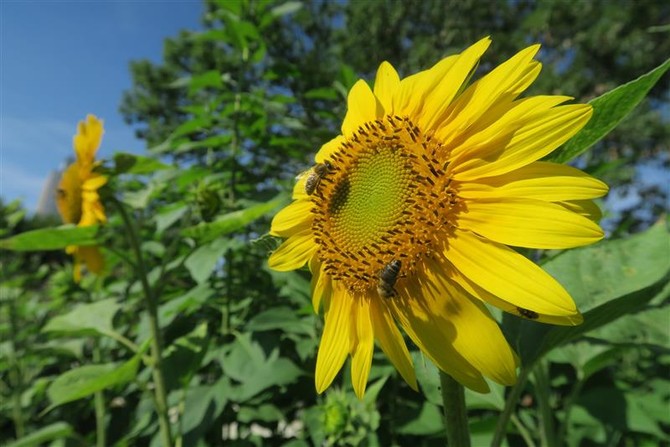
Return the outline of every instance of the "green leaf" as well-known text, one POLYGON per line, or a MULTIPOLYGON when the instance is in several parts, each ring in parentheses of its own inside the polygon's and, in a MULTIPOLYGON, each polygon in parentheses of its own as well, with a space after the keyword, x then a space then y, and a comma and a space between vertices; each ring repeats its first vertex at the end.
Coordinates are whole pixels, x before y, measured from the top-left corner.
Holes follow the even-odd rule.
POLYGON ((174 389, 187 386, 193 376, 200 367, 200 363, 206 352, 209 342, 209 338, 207 335, 207 323, 201 323, 190 333, 171 342, 164 353, 164 364, 165 378, 168 389, 174 389))
POLYGON ((438 406, 425 401, 420 411, 415 419, 397 428, 397 432, 401 434, 412 435, 429 435, 444 431, 443 417, 442 412, 438 406))
POLYGON ((632 81, 618 87, 591 101, 594 112, 592 117, 585 127, 575 136, 560 148, 547 157, 549 161, 563 163, 574 158, 582 153, 605 136, 612 130, 645 98, 647 94, 660 78, 670 67, 670 58, 658 67, 632 81))
POLYGON ((666 299, 670 297, 670 284, 667 278, 660 282, 651 286, 607 302, 584 314, 585 321, 582 325, 575 327, 558 327, 552 328, 544 338, 539 350, 540 355, 547 352, 556 347, 571 341, 595 329, 602 327, 611 322, 619 318, 638 311, 646 305, 652 298, 666 299))
POLYGON ((171 167, 163 163, 156 159, 139 155, 120 152, 114 155, 115 169, 117 174, 127 173, 128 174, 148 174, 160 170, 168 169, 171 167))
POLYGON ((240 383, 240 385, 230 390, 229 399, 239 402, 244 402, 266 389, 273 386, 282 386, 293 382, 303 373, 295 364, 286 358, 280 357, 277 350, 273 351, 267 358, 261 346, 257 342, 251 341, 251 334, 239 334, 229 353, 222 362, 222 366, 226 375, 240 383), (273 372, 268 375, 268 371, 273 372))
POLYGON ((99 227, 96 225, 92 226, 80 227, 72 225, 66 225, 58 227, 42 229, 30 231, 18 234, 12 237, 0 240, 0 248, 17 251, 32 251, 59 250, 71 245, 84 246, 97 245, 101 242, 96 237, 99 227))
POLYGON ((140 360, 139 354, 122 364, 112 363, 93 365, 88 365, 69 370, 57 377, 47 390, 47 394, 52 404, 44 411, 46 412, 60 405, 86 397, 104 389, 129 382, 135 379, 140 360))
POLYGON ((293 333, 310 335, 314 335, 314 325, 312 321, 299 318, 296 310, 283 306, 278 307, 274 307, 251 318, 248 322, 246 328, 250 332, 259 332, 271 330, 280 330, 287 333, 293 333))
POLYGON ((183 418, 181 422, 181 429, 184 434, 183 445, 188 446, 195 446, 202 438, 209 428, 218 418, 228 401, 227 397, 230 387, 229 380, 227 377, 223 377, 210 386, 196 386, 189 388, 185 400, 183 418))
POLYGON ((40 446, 50 441, 66 438, 73 436, 74 432, 73 428, 68 424, 64 422, 57 422, 37 430, 9 444, 4 444, 4 447, 27 447, 40 446))
POLYGON ((287 202, 285 194, 281 194, 267 202, 258 204, 245 209, 229 213, 209 223, 202 223, 182 230, 183 236, 195 238, 201 243, 210 241, 222 236, 240 229, 255 220, 274 210, 287 202))
POLYGON ((271 14, 277 17, 297 12, 298 10, 302 8, 302 3, 297 1, 288 1, 271 9, 271 14))
POLYGON ((181 203, 174 203, 163 208, 159 210, 154 219, 156 223, 156 229, 157 233, 161 233, 172 225, 177 221, 185 214, 188 209, 188 206, 181 203))
POLYGON ((187 316, 201 309, 210 298, 215 295, 214 290, 210 288, 209 284, 205 282, 185 292, 179 297, 170 299, 159 307, 160 322, 166 327, 169 326, 174 319, 178 316, 187 316))
POLYGON ((128 191, 123 194, 122 201, 126 204, 135 209, 143 209, 147 208, 149 201, 153 195, 163 189, 164 185, 160 185, 150 182, 141 189, 136 191, 128 191))
POLYGON ((199 75, 194 76, 190 79, 189 86, 189 92, 193 93, 203 88, 208 87, 212 87, 220 89, 223 88, 223 85, 221 73, 217 70, 211 70, 206 72, 199 75))
POLYGON ((188 270, 196 283, 201 284, 207 280, 215 269, 217 263, 220 262, 225 252, 241 242, 235 240, 222 238, 213 241, 200 247, 192 253, 185 262, 185 266, 188 270))
POLYGON ((654 345, 662 347, 670 347, 670 332, 668 329, 668 316, 670 313, 670 307, 667 305, 644 310, 634 315, 630 315, 625 318, 607 325, 591 333, 590 337, 602 340, 611 343, 640 346, 644 344, 649 345, 654 345))
POLYGON ((606 325, 622 316, 641 311, 652 300, 661 300, 670 293, 670 286, 667 282, 670 271, 670 258, 667 251, 670 246, 670 235, 664 222, 660 222, 647 231, 621 240, 604 241, 594 246, 576 249, 562 254, 543 265, 544 269, 559 281, 571 295, 584 315, 584 324, 574 327, 557 327, 520 319, 506 314, 503 319, 503 325, 510 340, 517 340, 518 351, 526 363, 560 345, 568 342, 588 332, 606 325))
POLYGON ((121 307, 114 298, 112 298, 92 303, 79 305, 69 312, 63 315, 59 315, 49 320, 42 330, 42 332, 55 332, 63 334, 67 336, 78 335, 108 335, 114 332, 112 321, 115 315, 121 307))

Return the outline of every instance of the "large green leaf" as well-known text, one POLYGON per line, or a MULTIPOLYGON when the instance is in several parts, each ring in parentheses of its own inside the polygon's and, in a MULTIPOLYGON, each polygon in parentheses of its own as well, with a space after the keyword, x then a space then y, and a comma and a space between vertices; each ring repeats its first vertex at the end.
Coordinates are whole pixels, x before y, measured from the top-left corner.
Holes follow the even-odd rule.
POLYGON ((200 367, 201 361, 205 354, 209 343, 209 338, 207 334, 207 323, 201 323, 191 332, 173 341, 165 350, 163 364, 166 386, 170 389, 182 388, 187 386, 193 376, 200 367))
POLYGON ((243 402, 251 398, 269 387, 286 385, 295 381, 303 372, 291 361, 286 358, 280 357, 277 350, 272 351, 268 357, 257 342, 251 340, 251 334, 240 334, 232 345, 229 353, 222 362, 222 366, 226 375, 241 384, 231 389, 229 399, 238 402, 243 402))
POLYGON ((651 300, 662 300, 670 291, 667 281, 670 274, 670 257, 668 253, 670 246, 670 235, 665 222, 660 222, 647 231, 625 239, 602 242, 594 246, 577 249, 563 253, 542 266, 563 285, 575 300, 579 308, 584 314, 584 323, 576 327, 559 327, 542 324, 505 315, 503 325, 510 339, 514 341, 525 364, 550 350, 590 331, 602 327, 623 316, 643 310, 651 300))
POLYGON ((114 155, 115 169, 117 174, 125 173, 132 174, 149 174, 159 170, 168 169, 171 167, 163 163, 157 159, 128 153, 119 152, 114 155))
POLYGON ((79 227, 72 225, 66 225, 58 227, 42 229, 30 231, 18 234, 12 237, 0 240, 0 248, 17 251, 33 251, 56 250, 63 249, 68 246, 73 245, 79 246, 98 245, 101 241, 96 238, 99 227, 95 225, 93 226, 79 227))
POLYGON ((97 302, 79 305, 66 314, 56 316, 49 321, 41 331, 59 333, 69 336, 76 335, 108 335, 114 332, 112 321, 115 315, 121 307, 114 298, 110 298, 97 302))
POLYGON ((57 377, 47 390, 47 394, 51 403, 46 412, 60 405, 86 397, 104 389, 133 381, 136 375, 141 356, 138 354, 123 364, 111 363, 95 365, 88 365, 69 370, 57 377))
POLYGON ((670 67, 670 58, 658 67, 634 80, 616 88, 591 101, 594 111, 592 118, 588 123, 579 133, 560 148, 552 153, 547 159, 552 162, 563 163, 574 158, 582 153, 605 136, 612 130, 645 98, 647 94, 660 78, 670 67))
POLYGON ((189 256, 185 262, 185 266, 188 270, 196 283, 201 284, 207 280, 215 269, 217 263, 220 262, 225 252, 229 249, 235 248, 241 242, 231 239, 216 239, 198 248, 189 256))
POLYGON ((50 441, 71 437, 74 433, 73 428, 68 424, 64 422, 57 422, 41 428, 9 444, 2 444, 6 447, 28 447, 41 446, 50 441))
POLYGON ((194 238, 198 240, 202 243, 207 242, 242 228, 251 222, 276 209, 286 202, 286 196, 282 194, 267 202, 254 205, 245 209, 229 213, 209 223, 202 223, 185 229, 181 232, 184 236, 194 238))
POLYGON ((250 332, 259 332, 271 330, 280 330, 287 334, 294 333, 299 334, 314 335, 315 330, 313 322, 311 319, 300 318, 295 309, 283 306, 279 306, 260 313, 251 318, 246 325, 246 329, 250 332))

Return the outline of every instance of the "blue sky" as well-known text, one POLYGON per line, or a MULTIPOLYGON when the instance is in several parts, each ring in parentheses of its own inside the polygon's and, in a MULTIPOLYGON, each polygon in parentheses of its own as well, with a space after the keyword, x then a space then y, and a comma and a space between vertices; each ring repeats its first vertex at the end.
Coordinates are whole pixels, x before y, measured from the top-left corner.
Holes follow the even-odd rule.
POLYGON ((133 129, 125 124, 118 110, 122 92, 132 86, 127 63, 132 60, 145 58, 160 62, 164 38, 174 36, 182 29, 198 29, 203 6, 201 1, 23 1, 0 0, 0 196, 5 202, 20 198, 29 210, 34 210, 45 179, 51 171, 60 168, 67 157, 72 155, 72 139, 78 122, 91 112, 103 119, 106 131, 99 154, 104 158, 118 151, 142 152, 145 144, 134 138, 133 129))

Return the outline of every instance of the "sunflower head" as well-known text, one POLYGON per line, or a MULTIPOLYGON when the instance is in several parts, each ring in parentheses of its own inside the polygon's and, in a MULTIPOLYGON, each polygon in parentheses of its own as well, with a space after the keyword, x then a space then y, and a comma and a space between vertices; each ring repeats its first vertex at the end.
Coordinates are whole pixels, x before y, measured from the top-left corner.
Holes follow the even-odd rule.
POLYGON ((308 264, 313 275, 313 305, 317 312, 323 303, 326 322, 317 358, 316 385, 319 392, 327 388, 350 355, 354 389, 359 396, 364 394, 375 340, 411 386, 417 385, 409 354, 398 325, 437 366, 473 390, 487 391, 483 375, 503 384, 513 384, 518 361, 484 304, 492 304, 523 318, 554 324, 579 324, 582 318, 571 298, 553 278, 508 246, 549 249, 562 249, 595 242, 604 235, 593 219, 593 198, 603 195, 608 188, 601 182, 571 167, 538 161, 576 133, 591 118, 591 106, 565 103, 572 98, 561 96, 519 97, 538 75, 541 66, 534 58, 539 48, 538 44, 523 50, 470 86, 466 84, 491 40, 485 38, 458 55, 445 58, 429 69, 401 80, 391 64, 381 63, 372 89, 361 79, 351 89, 341 134, 323 146, 316 156, 314 167, 300 176, 293 192, 294 202, 274 216, 271 232, 287 239, 269 259, 271 268, 288 271, 308 264))
MULTIPOLYGON (((73 139, 76 160, 64 170, 56 192, 56 205, 63 222, 80 226, 89 226, 106 222, 105 212, 97 190, 107 182, 107 177, 95 172, 97 165, 95 161, 95 155, 100 144, 103 132, 103 122, 93 115, 89 115, 86 120, 79 123, 78 132, 73 139)), ((74 256, 75 261, 74 270, 74 276, 76 281, 80 280, 80 267, 83 262, 89 270, 95 273, 100 273, 104 267, 102 255, 97 247, 85 247, 69 246, 66 251, 74 256)))

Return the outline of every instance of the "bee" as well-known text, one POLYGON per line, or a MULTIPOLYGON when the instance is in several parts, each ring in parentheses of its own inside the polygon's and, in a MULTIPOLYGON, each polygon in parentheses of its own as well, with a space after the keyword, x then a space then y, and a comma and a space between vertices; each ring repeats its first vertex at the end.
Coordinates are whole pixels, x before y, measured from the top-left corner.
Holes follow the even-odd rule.
POLYGON ((398 277, 402 265, 400 260, 393 260, 382 268, 379 274, 379 282, 377 286, 378 294, 382 297, 388 299, 397 296, 397 291, 393 288, 398 277))
POLYGON ((308 176, 305 182, 305 192, 309 195, 313 194, 323 178, 332 170, 332 165, 327 160, 323 163, 318 163, 312 168, 313 172, 308 176))
POLYGON ((526 308, 517 307, 516 309, 521 316, 526 318, 529 319, 534 320, 538 318, 539 316, 537 313, 531 310, 525 309, 526 308))

